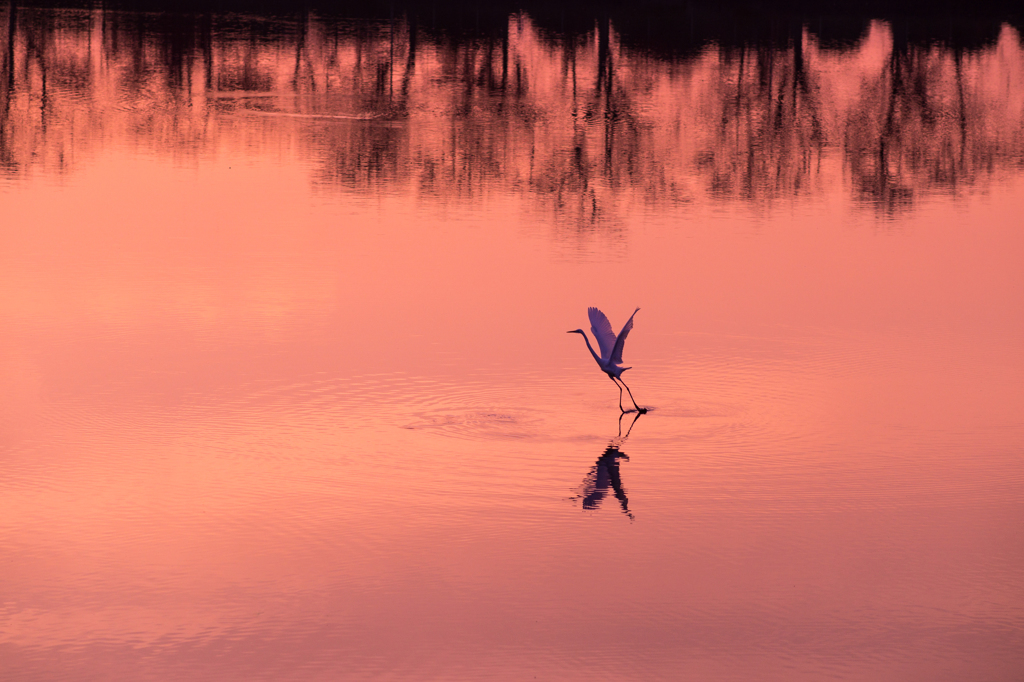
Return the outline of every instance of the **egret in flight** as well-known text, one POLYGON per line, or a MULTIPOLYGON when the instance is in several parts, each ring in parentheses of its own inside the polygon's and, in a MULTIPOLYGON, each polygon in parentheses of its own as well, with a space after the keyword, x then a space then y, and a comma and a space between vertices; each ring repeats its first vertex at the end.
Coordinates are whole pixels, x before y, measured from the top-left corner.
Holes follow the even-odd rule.
POLYGON ((566 333, 577 333, 583 336, 589 350, 602 371, 606 373, 619 388, 620 395, 619 404, 621 412, 626 412, 622 406, 622 387, 625 387, 638 413, 643 414, 647 412, 647 408, 642 408, 637 405, 628 387, 621 379, 621 374, 631 367, 621 367, 623 348, 626 338, 633 326, 633 317, 640 308, 636 309, 617 336, 613 332, 611 325, 604 313, 595 307, 588 307, 588 313, 591 324, 591 331, 595 337, 601 351, 600 356, 595 352, 585 332, 581 329, 572 330, 566 333))

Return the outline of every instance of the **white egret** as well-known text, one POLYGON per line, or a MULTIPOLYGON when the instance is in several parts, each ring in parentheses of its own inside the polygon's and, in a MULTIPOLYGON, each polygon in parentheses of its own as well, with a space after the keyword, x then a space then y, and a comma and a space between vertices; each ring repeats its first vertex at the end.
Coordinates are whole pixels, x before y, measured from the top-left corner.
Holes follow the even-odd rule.
POLYGON ((626 338, 633 326, 633 318, 640 308, 636 309, 617 336, 613 332, 611 325, 604 313, 595 307, 588 307, 588 313, 591 324, 591 331, 595 337, 601 351, 600 356, 595 352, 585 332, 581 329, 572 330, 566 333, 577 333, 583 336, 589 350, 602 371, 606 373, 619 388, 620 396, 619 401, 620 411, 626 412, 621 406, 622 394, 622 387, 625 387, 638 413, 642 414, 647 412, 647 408, 640 408, 636 403, 629 388, 621 379, 621 374, 632 367, 621 367, 623 348, 626 338))

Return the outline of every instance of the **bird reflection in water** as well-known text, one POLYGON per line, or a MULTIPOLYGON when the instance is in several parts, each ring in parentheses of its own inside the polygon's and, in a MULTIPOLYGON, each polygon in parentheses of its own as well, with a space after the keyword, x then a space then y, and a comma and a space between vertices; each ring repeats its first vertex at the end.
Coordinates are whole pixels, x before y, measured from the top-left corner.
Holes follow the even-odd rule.
POLYGON ((629 460, 629 455, 619 450, 643 412, 635 413, 627 429, 626 434, 622 435, 622 414, 619 418, 619 434, 609 444, 589 472, 583 482, 580 494, 573 499, 581 499, 583 510, 594 510, 598 508, 605 497, 610 487, 622 510, 632 521, 635 517, 628 507, 628 499, 622 483, 619 465, 619 459, 629 460))

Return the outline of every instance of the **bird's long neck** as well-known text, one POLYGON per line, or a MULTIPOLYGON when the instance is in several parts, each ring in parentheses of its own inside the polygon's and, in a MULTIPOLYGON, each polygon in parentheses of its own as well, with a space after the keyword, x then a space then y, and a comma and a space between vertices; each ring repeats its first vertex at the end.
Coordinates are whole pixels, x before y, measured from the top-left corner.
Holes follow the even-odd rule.
POLYGON ((595 360, 599 365, 603 364, 600 356, 596 353, 592 347, 588 337, 585 333, 581 333, 581 335, 584 339, 588 348, 595 360))

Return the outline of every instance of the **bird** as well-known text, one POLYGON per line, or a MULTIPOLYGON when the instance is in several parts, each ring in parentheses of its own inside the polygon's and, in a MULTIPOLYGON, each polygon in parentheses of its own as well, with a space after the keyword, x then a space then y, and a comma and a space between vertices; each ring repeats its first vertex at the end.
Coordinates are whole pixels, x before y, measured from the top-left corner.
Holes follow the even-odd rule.
POLYGON ((589 350, 602 371, 619 387, 619 406, 622 413, 627 412, 622 406, 622 387, 625 387, 634 406, 639 414, 644 414, 649 410, 638 406, 629 388, 621 379, 621 374, 632 367, 622 367, 622 358, 623 348, 626 338, 633 326, 633 318, 640 308, 636 309, 617 336, 613 332, 610 322, 604 313, 596 307, 588 307, 588 314, 591 324, 591 331, 595 337, 601 352, 600 356, 595 352, 585 332, 581 329, 571 330, 566 333, 577 333, 583 336, 589 350))

